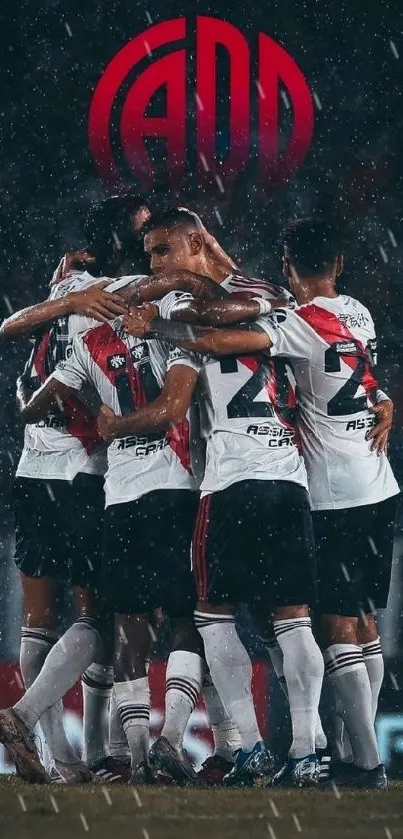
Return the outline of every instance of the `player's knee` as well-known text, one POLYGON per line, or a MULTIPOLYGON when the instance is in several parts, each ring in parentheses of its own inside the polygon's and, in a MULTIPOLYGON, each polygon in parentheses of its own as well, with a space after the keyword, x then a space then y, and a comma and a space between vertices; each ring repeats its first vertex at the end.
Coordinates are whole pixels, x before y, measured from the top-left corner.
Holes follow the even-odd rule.
POLYGON ((327 614, 322 616, 322 623, 323 641, 325 646, 338 643, 358 645, 357 631, 358 625, 358 618, 350 616, 331 615, 327 614))
POLYGON ((377 625, 375 615, 371 614, 367 614, 359 618, 357 629, 357 638, 358 644, 362 645, 377 640, 379 634, 377 625))
POLYGON ((171 651, 184 650, 203 656, 204 646, 200 635, 196 628, 193 619, 189 617, 183 618, 173 617, 171 621, 173 636, 171 651))

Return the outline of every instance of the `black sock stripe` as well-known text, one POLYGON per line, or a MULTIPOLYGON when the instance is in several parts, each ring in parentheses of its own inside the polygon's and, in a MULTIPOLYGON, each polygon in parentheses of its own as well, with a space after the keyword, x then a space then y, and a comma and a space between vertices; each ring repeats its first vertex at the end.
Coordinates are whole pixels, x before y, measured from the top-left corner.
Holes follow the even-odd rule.
POLYGON ((361 650, 360 652, 356 651, 341 653, 335 656, 329 656, 326 663, 331 663, 329 664, 341 662, 348 659, 352 657, 362 660, 363 656, 361 650))
POLYGON ((50 636, 44 633, 38 631, 32 630, 21 630, 21 640, 39 640, 48 644, 50 647, 55 645, 59 639, 59 635, 54 635, 50 636))
POLYGON ((307 628, 311 629, 311 621, 306 621, 308 622, 303 622, 285 627, 279 628, 275 627, 274 631, 275 631, 276 638, 289 632, 294 631, 298 629, 307 628))
POLYGON ((98 631, 99 622, 96 618, 86 617, 81 617, 77 619, 76 618, 75 624, 83 624, 87 626, 91 629, 94 629, 98 631))
POLYGON ((218 615, 210 614, 212 615, 207 615, 196 612, 195 611, 193 615, 196 625, 203 624, 208 625, 214 623, 234 623, 235 619, 234 615, 230 615, 226 616, 218 615))
POLYGON ((124 716, 121 716, 121 721, 123 726, 128 722, 132 720, 141 720, 145 721, 149 723, 150 719, 150 714, 143 713, 141 714, 137 714, 131 713, 133 714, 128 714, 124 716))
POLYGON ((176 690, 189 698, 193 705, 196 705, 199 695, 199 691, 195 688, 187 683, 182 684, 178 683, 174 680, 169 680, 166 685, 166 693, 170 690, 176 690))
POLYGON ((81 678, 82 682, 89 687, 107 692, 112 690, 113 686, 113 682, 101 682, 94 679, 87 675, 86 671, 81 678))
POLYGON ((360 665, 363 667, 365 667, 363 660, 358 658, 353 658, 349 660, 342 663, 337 663, 333 665, 328 666, 327 664, 325 667, 325 674, 330 675, 339 670, 344 668, 346 669, 354 665, 360 665))

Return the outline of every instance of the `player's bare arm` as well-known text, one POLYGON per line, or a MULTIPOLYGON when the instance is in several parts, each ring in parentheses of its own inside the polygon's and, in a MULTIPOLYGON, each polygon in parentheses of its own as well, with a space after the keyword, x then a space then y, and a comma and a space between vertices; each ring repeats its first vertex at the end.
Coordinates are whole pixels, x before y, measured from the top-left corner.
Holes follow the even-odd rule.
POLYGON ((74 314, 84 315, 95 319, 104 322, 122 314, 126 311, 127 305, 123 297, 116 293, 112 295, 104 290, 111 280, 104 280, 80 291, 71 292, 56 300, 47 300, 16 312, 4 321, 0 327, 0 337, 6 340, 12 340, 16 338, 32 334, 35 330, 59 318, 74 314))
POLYGON ((46 417, 49 412, 56 410, 63 410, 63 406, 73 395, 78 396, 80 392, 60 382, 51 376, 31 397, 24 405, 24 399, 18 396, 18 385, 17 388, 17 399, 19 403, 21 416, 25 423, 34 423, 46 417))
MULTIPOLYGON (((253 299, 249 300, 229 299, 219 301, 202 302, 195 300, 190 302, 190 307, 187 300, 181 309, 172 313, 171 321, 211 326, 218 326, 238 323, 249 320, 256 320, 260 313, 260 302, 253 299)), ((136 307, 130 308, 124 319, 124 324, 128 333, 137 337, 144 337, 153 333, 153 322, 159 315, 157 305, 150 303, 146 303, 136 307)), ((159 319, 159 328, 162 328, 159 319)))
POLYGON ((371 451, 375 451, 379 454, 387 452, 388 442, 393 423, 393 418, 394 408, 392 400, 388 399, 383 399, 375 405, 369 410, 376 416, 376 423, 369 433, 367 438, 371 440, 371 451))
POLYGON ((34 391, 31 389, 30 384, 29 378, 22 375, 17 380, 16 398, 18 411, 22 414, 32 396, 34 391))
POLYGON ((159 299, 174 291, 188 292, 196 298, 201 298, 205 300, 221 299, 227 296, 227 292, 215 281, 208 277, 185 270, 177 270, 166 272, 158 272, 151 276, 141 277, 128 288, 125 296, 132 306, 159 299))
POLYGON ((140 337, 146 334, 150 337, 158 337, 176 344, 186 349, 214 355, 241 354, 260 351, 270 349, 272 342, 266 333, 255 323, 245 324, 240 327, 232 329, 206 327, 169 321, 154 316, 156 311, 156 306, 143 306, 131 310, 123 317, 123 325, 127 333, 140 337))
POLYGON ((164 387, 159 397, 149 404, 126 416, 120 417, 115 415, 113 411, 105 405, 101 407, 98 419, 98 432, 103 439, 110 441, 116 438, 161 430, 165 430, 171 426, 175 426, 184 419, 189 408, 198 373, 185 365, 175 365, 166 375, 164 387))

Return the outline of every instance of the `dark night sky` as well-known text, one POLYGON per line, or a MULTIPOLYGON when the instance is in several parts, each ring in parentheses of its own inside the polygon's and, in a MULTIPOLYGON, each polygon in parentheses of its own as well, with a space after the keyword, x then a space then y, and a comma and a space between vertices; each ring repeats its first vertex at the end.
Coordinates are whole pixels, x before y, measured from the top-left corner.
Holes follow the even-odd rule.
MULTIPOLYGON (((401 96, 403 45, 401 37, 403 14, 400 3, 364 2, 329 3, 325 0, 262 2, 245 10, 246 3, 210 3, 106 2, 44 0, 41 4, 26 0, 18 4, 7 4, 1 13, 2 71, 1 109, 2 121, 1 223, 5 234, 6 268, 18 267, 35 274, 53 261, 65 247, 77 240, 76 210, 106 192, 96 173, 88 151, 87 115, 93 89, 104 67, 124 44, 148 25, 146 12, 154 23, 181 14, 212 13, 238 25, 250 39, 260 28, 284 46, 300 66, 320 100, 323 110, 317 110, 314 143, 306 165, 299 175, 301 197, 309 174, 309 193, 314 185, 319 203, 329 188, 333 198, 340 173, 353 158, 400 152, 402 100, 401 96), (402 55, 400 59, 395 58, 389 41, 393 40, 402 55)), ((224 217, 231 227, 231 209, 227 196, 222 200, 224 217)), ((287 205, 287 188, 278 200, 287 205)), ((5 282, 9 286, 13 279, 6 273, 5 282)))
MULTIPOLYGON (((88 150, 87 116, 93 90, 104 68, 121 47, 149 25, 148 15, 154 23, 180 15, 213 14, 238 26, 251 42, 260 29, 282 44, 300 66, 322 107, 315 107, 315 134, 310 154, 295 180, 272 195, 261 190, 253 170, 243 175, 233 193, 193 196, 190 189, 183 198, 201 211, 214 231, 251 273, 280 278, 273 246, 279 226, 294 215, 318 212, 341 219, 347 230, 348 260, 344 283, 374 310, 388 363, 400 364, 403 332, 400 325, 402 258, 402 168, 401 141, 403 130, 402 84, 403 78, 403 3, 383 0, 332 2, 325 0, 269 0, 252 4, 233 2, 133 2, 94 0, 22 0, 18 3, 3 3, 0 14, 1 76, 1 119, 0 222, 2 230, 1 272, 3 295, 0 300, 3 316, 8 313, 8 300, 14 310, 43 296, 54 265, 65 250, 80 243, 79 213, 108 192, 97 175, 88 150), (224 223, 221 228, 212 207, 218 208, 224 223)), ((28 349, 21 345, 2 351, 4 373, 0 380, 3 449, 15 451, 13 394, 15 376, 28 349)), ((11 469, 7 452, 3 459, 3 471, 11 469)))

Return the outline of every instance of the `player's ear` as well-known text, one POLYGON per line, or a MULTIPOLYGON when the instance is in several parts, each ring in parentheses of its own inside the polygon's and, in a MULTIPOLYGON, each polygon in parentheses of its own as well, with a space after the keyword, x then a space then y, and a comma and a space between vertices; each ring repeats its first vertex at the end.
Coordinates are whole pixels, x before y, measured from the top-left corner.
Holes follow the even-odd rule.
POLYGON ((203 245, 203 237, 197 232, 193 232, 188 234, 188 239, 192 255, 198 255, 202 249, 203 245))
POLYGON ((339 255, 336 260, 336 277, 338 277, 342 274, 344 267, 344 257, 343 255, 339 255))
POLYGON ((283 271, 283 275, 289 280, 291 276, 291 272, 289 260, 286 256, 283 256, 283 267, 282 265, 283 271))

